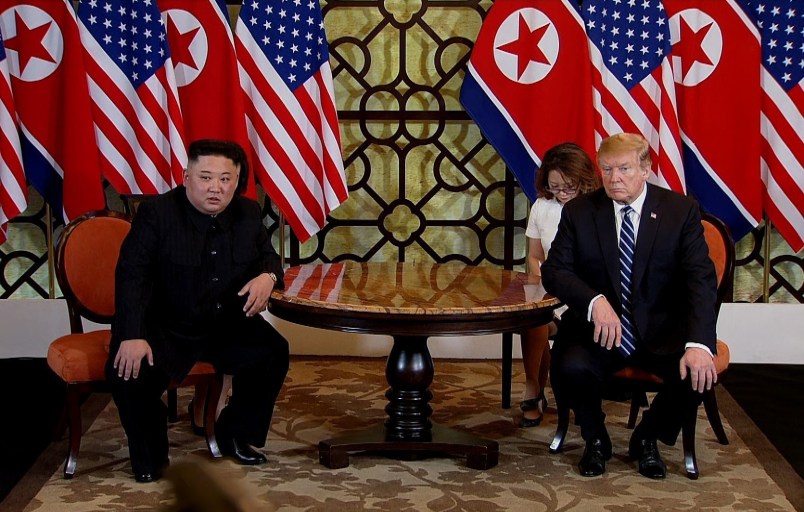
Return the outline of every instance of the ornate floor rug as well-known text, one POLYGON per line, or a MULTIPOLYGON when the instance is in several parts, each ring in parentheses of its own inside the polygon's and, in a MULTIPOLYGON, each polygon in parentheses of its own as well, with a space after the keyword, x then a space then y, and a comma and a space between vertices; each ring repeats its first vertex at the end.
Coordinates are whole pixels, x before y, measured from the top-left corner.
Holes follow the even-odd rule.
MULTIPOLYGON (((280 395, 266 449, 269 464, 245 468, 225 459, 213 461, 207 453, 203 439, 192 435, 186 412, 188 391, 179 396, 180 421, 170 427, 172 465, 191 460, 209 469, 215 478, 242 498, 243 509, 292 511, 424 510, 439 511, 531 511, 738 510, 793 511, 802 505, 799 477, 789 479, 789 468, 768 444, 754 443, 753 451, 744 438, 756 436, 729 395, 719 388, 726 430, 731 442, 726 446, 718 444, 701 408, 696 443, 701 478, 693 482, 685 477, 680 442, 674 447, 659 446, 668 465, 668 478, 663 481, 652 481, 640 476, 626 454, 630 431, 625 427, 628 405, 622 402, 604 403, 615 453, 603 477, 590 479, 579 477, 576 464, 584 449, 577 428, 572 426, 563 453, 551 456, 547 449, 555 429, 555 411, 550 407, 541 426, 529 429, 516 428, 518 409, 501 409, 499 361, 436 361, 432 420, 446 426, 462 429, 500 442, 499 465, 487 471, 469 469, 462 458, 438 457, 409 461, 369 454, 353 455, 348 468, 331 470, 318 463, 317 442, 349 431, 375 425, 384 421, 385 392, 384 359, 294 358, 284 392, 280 395)), ((54 443, 44 457, 48 475, 19 509, 25 511, 176 510, 174 487, 166 480, 145 485, 133 482, 123 433, 113 403, 106 404, 83 437, 76 476, 64 481, 61 466, 66 448, 64 442, 54 443)), ((515 369, 514 398, 521 396, 523 376, 515 369)))

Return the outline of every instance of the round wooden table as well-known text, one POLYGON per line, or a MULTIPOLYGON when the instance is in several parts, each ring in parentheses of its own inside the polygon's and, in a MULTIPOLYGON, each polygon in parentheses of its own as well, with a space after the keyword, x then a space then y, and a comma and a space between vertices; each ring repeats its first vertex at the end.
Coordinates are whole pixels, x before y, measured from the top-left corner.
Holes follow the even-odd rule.
POLYGON ((476 335, 519 331, 548 323, 560 301, 545 294, 539 282, 528 282, 527 274, 490 267, 478 267, 461 264, 371 263, 344 262, 292 267, 285 274, 286 289, 273 292, 269 308, 271 314, 288 321, 307 326, 342 331, 389 335, 393 337, 393 346, 387 360, 386 378, 390 388, 387 392, 386 420, 384 424, 367 430, 319 442, 319 461, 329 468, 348 467, 350 453, 367 451, 397 454, 402 456, 435 454, 466 455, 469 468, 487 469, 497 465, 499 451, 497 442, 430 422, 432 392, 428 389, 434 378, 434 366, 427 344, 429 336, 476 335))

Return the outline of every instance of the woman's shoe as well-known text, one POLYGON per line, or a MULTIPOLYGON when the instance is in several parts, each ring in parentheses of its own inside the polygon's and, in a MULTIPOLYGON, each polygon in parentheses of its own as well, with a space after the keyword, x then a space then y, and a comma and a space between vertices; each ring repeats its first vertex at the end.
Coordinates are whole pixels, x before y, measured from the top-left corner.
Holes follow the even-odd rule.
POLYGON ((524 412, 534 410, 538 410, 543 413, 546 408, 548 403, 546 398, 543 393, 534 398, 524 400, 520 402, 520 410, 524 412))
POLYGON ((537 426, 542 422, 544 411, 547 405, 547 400, 543 393, 532 399, 523 400, 520 404, 520 408, 523 412, 536 411, 540 414, 535 418, 528 418, 524 416, 520 419, 519 426, 521 428, 529 428, 537 426))
POLYGON ((205 436, 206 434, 205 428, 196 424, 195 422, 194 409, 194 400, 191 400, 188 406, 188 412, 190 419, 192 430, 195 435, 200 436, 205 436))
POLYGON ((541 413, 537 418, 527 418, 523 416, 519 423, 519 428, 530 428, 538 426, 542 422, 543 416, 541 413))

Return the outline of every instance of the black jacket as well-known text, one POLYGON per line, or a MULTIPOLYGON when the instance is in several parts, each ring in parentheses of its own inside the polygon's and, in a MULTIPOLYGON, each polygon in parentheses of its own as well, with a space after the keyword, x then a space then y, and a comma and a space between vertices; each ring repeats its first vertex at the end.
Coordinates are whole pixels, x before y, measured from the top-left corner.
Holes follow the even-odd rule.
MULTIPOLYGON (((701 343, 716 352, 716 276, 714 266, 709 258, 698 205, 694 200, 673 192, 648 184, 648 189, 641 216, 632 271, 633 316, 637 333, 637 341, 654 354, 667 354, 682 351, 687 342, 701 343)), ((569 310, 562 315, 561 327, 556 343, 590 343, 594 324, 587 321, 588 306, 594 295, 603 294, 615 310, 620 313, 619 251, 612 199, 601 189, 571 201, 562 209, 562 218, 548 257, 541 270, 545 289, 569 306, 569 310)))
POLYGON ((247 318, 242 310, 247 297, 238 297, 237 292, 251 279, 264 272, 273 272, 278 277, 277 288, 284 287, 281 260, 272 246, 257 203, 241 196, 235 196, 229 206, 214 219, 194 208, 187 198, 184 187, 179 187, 140 205, 129 234, 123 244, 116 271, 115 316, 112 327, 111 354, 115 354, 121 341, 140 338, 146 339, 154 350, 155 363, 163 367, 170 376, 181 378, 213 343, 224 343, 227 336, 237 336, 238 322, 263 321, 259 316, 247 318))

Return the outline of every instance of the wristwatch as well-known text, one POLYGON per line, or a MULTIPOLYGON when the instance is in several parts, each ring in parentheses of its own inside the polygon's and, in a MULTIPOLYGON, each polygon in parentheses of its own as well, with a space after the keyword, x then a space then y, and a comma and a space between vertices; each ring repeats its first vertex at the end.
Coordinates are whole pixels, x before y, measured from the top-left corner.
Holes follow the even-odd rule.
POLYGON ((275 284, 278 280, 278 279, 275 273, 271 272, 269 272, 268 275, 273 281, 275 284))

